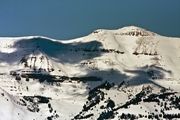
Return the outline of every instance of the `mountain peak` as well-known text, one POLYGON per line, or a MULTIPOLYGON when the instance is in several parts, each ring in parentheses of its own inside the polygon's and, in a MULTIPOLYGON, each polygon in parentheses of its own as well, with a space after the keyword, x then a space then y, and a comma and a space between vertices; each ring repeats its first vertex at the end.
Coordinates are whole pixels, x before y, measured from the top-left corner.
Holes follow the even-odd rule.
POLYGON ((101 29, 98 29, 96 30, 92 33, 98 34, 96 33, 112 32, 118 35, 134 36, 140 37, 145 36, 152 36, 159 35, 155 33, 140 27, 134 26, 125 26, 127 27, 123 27, 116 30, 101 29))
POLYGON ((153 36, 158 35, 156 33, 152 32, 140 27, 134 26, 128 26, 126 27, 125 27, 118 29, 118 32, 122 35, 139 36, 153 36))

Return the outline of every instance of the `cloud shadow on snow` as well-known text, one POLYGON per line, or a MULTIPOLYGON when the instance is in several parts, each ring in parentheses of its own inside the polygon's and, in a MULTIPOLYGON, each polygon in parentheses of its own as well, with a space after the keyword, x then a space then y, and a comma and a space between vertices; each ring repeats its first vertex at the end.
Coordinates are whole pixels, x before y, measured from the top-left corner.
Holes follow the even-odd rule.
POLYGON ((172 72, 163 68, 153 65, 149 66, 148 65, 143 67, 142 67, 135 70, 125 70, 125 72, 130 73, 135 75, 134 77, 130 77, 129 81, 129 85, 131 86, 135 86, 138 85, 151 83, 152 84, 159 87, 163 87, 161 86, 155 82, 158 78, 158 80, 163 80, 165 78, 165 74, 172 74, 172 72))
MULTIPOLYGON (((107 81, 110 83, 114 83, 115 85, 119 85, 124 81, 126 82, 128 86, 133 86, 145 84, 152 84, 158 87, 163 88, 165 88, 154 81, 159 80, 163 80, 165 78, 165 74, 172 74, 172 72, 168 70, 163 69, 165 68, 158 67, 154 65, 151 66, 146 66, 139 68, 138 68, 134 70, 124 70, 125 74, 117 70, 112 69, 100 71, 94 71, 90 72, 85 76, 91 76, 96 75, 94 76, 102 77, 104 82, 107 81), (126 74, 125 73, 130 73, 134 75, 132 76, 130 76, 126 74)), ((88 82, 88 83, 90 86, 94 84, 94 85, 98 84, 96 82, 94 83, 88 82)), ((102 81, 98 83, 102 83, 102 81)))
POLYGON ((28 55, 34 53, 32 52, 38 50, 41 52, 55 60, 55 61, 63 63, 73 63, 71 64, 77 63, 83 60, 90 59, 97 57, 101 55, 101 52, 97 51, 98 50, 102 47, 102 44, 99 42, 95 40, 93 41, 82 43, 83 42, 71 43, 63 43, 59 41, 53 41, 45 38, 37 37, 38 38, 27 39, 23 39, 16 42, 13 47, 17 48, 17 50, 11 53, 4 53, 0 52, 0 60, 1 62, 5 62, 11 64, 20 60, 24 55, 28 55), (96 50, 96 52, 92 51, 95 50, 96 50))

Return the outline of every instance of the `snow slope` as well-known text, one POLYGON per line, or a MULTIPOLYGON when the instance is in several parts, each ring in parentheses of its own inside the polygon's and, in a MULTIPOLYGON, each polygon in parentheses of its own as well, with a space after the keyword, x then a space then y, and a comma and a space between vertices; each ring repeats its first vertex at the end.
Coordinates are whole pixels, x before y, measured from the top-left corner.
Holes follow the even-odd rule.
POLYGON ((141 28, 133 26, 130 26, 115 30, 108 30, 100 29, 95 31, 87 36, 66 41, 53 39, 41 36, 17 37, 12 38, 4 37, 0 37, 0 86, 1 90, 0 113, 2 120, 31 119, 55 119, 59 120, 80 119, 126 119, 130 118, 143 119, 154 118, 167 119, 171 117, 175 119, 179 118, 180 106, 178 102, 180 89, 180 68, 179 64, 180 60, 180 38, 165 37, 141 28), (174 113, 178 114, 175 117, 174 113))

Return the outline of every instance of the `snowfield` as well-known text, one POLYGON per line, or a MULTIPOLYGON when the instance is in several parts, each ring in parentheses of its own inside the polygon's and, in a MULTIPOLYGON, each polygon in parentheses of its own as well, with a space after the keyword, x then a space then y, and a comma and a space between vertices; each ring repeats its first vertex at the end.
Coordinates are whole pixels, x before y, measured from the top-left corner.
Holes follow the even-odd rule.
POLYGON ((70 40, 57 40, 41 36, 15 37, 12 38, 6 37, 0 37, 0 100, 0 120, 68 120, 72 119, 103 120, 139 119, 143 120, 148 119, 180 119, 180 38, 166 37, 135 26, 130 26, 115 30, 108 30, 100 29, 95 31, 87 36, 70 40))

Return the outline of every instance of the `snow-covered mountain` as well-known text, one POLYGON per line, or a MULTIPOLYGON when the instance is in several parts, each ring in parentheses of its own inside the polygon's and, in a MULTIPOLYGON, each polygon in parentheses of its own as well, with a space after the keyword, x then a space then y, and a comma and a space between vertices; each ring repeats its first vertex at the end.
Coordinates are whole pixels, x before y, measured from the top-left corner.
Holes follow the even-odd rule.
POLYGON ((166 119, 180 119, 180 70, 180 38, 165 37, 138 27, 130 26, 115 30, 108 30, 100 29, 95 31, 87 36, 70 40, 57 40, 40 36, 18 37, 9 38, 5 37, 0 37, 0 94, 1 98, 0 103, 0 120, 59 120, 82 119, 94 120, 115 119, 166 119))

